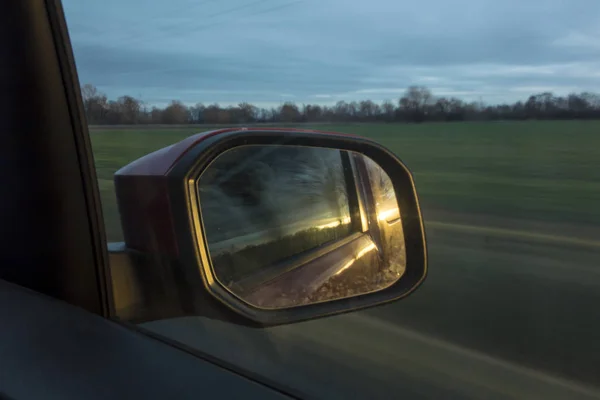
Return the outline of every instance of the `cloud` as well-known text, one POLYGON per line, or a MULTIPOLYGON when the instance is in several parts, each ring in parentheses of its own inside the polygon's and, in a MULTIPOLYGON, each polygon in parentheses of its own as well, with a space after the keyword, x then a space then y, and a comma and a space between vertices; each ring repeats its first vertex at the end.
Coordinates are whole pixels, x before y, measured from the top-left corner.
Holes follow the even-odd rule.
POLYGON ((404 93, 406 91, 407 87, 394 88, 379 87, 381 88, 374 88, 355 90, 357 91, 352 92, 352 94, 365 95, 373 94, 394 95, 400 95, 404 93))
POLYGON ((553 46, 575 49, 585 50, 589 50, 595 52, 600 51, 600 34, 588 34, 580 32, 569 32, 566 36, 560 37, 553 42, 553 46))
POLYGON ((340 100, 395 99, 411 84, 425 85, 438 90, 435 94, 493 101, 512 101, 525 94, 515 88, 540 87, 594 90, 600 86, 600 33, 597 27, 600 20, 600 4, 595 0, 503 0, 421 0, 417 2, 399 2, 395 0, 372 0, 368 2, 337 0, 175 0, 149 3, 144 0, 106 0, 99 2, 63 0, 81 82, 92 83, 111 97, 127 94, 139 96, 151 104, 178 99, 188 103, 203 102, 235 103, 245 101, 277 104, 284 96, 299 102, 328 102, 340 100))

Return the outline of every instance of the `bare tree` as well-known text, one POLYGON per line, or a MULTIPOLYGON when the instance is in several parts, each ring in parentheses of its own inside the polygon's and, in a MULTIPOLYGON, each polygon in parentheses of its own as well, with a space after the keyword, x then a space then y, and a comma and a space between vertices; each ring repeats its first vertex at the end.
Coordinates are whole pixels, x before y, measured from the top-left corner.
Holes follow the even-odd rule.
POLYGON ((405 94, 399 101, 399 106, 406 119, 413 122, 421 122, 425 120, 434 99, 430 90, 422 86, 412 86, 407 89, 405 94))
POLYGON ((190 121, 190 116, 188 108, 184 104, 179 101, 172 101, 164 110, 162 114, 162 123, 167 124, 184 124, 190 121))
POLYGON ((299 122, 301 118, 300 112, 298 108, 294 103, 290 102, 286 102, 281 106, 280 111, 281 118, 283 122, 299 122))
POLYGON ((190 114, 191 122, 196 123, 203 123, 204 121, 204 112, 206 108, 202 103, 198 103, 194 106, 191 106, 189 109, 190 114))
POLYGON ((123 122, 121 123, 130 124, 136 124, 139 122, 139 118, 141 109, 140 101, 130 96, 123 96, 118 99, 118 102, 123 122))
POLYGON ((84 107, 89 123, 94 124, 98 124, 105 123, 106 115, 108 111, 108 103, 106 95, 99 93, 96 87, 90 84, 84 84, 81 89, 82 98, 84 107))

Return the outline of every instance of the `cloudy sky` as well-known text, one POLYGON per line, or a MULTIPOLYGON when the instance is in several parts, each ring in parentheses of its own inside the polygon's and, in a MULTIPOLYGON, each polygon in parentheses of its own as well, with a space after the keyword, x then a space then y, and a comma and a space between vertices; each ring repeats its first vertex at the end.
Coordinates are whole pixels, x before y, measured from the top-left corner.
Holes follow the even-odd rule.
POLYGON ((396 100, 409 85, 426 85, 436 94, 495 103, 525 99, 530 93, 545 91, 563 94, 573 91, 600 91, 600 0, 238 0, 63 0, 81 82, 94 84, 112 99, 127 93, 151 104, 162 105, 176 98, 190 104, 198 102, 228 104, 246 101, 261 105, 277 104, 283 101, 329 104, 341 100, 396 100))

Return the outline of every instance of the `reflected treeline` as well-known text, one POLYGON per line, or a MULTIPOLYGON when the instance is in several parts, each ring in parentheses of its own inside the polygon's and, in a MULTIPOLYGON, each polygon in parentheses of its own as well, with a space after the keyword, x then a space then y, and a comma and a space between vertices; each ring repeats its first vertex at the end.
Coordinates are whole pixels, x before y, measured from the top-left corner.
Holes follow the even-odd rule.
POLYGON ((234 280, 261 266, 268 265, 301 252, 347 236, 351 229, 348 196, 345 184, 340 150, 289 146, 242 146, 229 151, 221 155, 208 167, 199 179, 199 195, 205 231, 213 259, 223 263, 224 269, 230 269, 227 265, 236 265, 235 258, 243 260, 246 267, 231 272, 230 278, 234 280))

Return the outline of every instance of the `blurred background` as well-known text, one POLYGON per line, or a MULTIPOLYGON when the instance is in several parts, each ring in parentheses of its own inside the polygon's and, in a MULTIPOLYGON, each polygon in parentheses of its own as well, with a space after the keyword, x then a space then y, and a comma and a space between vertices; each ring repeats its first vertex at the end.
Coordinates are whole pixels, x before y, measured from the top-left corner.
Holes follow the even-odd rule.
POLYGON ((196 133, 216 127, 245 125, 296 126, 358 134, 375 139, 395 152, 413 171, 423 210, 429 246, 429 276, 420 290, 401 302, 347 315, 264 330, 247 330, 195 320, 155 323, 152 327, 312 396, 561 398, 597 396, 600 354, 600 157, 600 4, 593 0, 469 1, 424 0, 420 2, 323 0, 234 0, 218 1, 64 0, 93 146, 109 242, 123 240, 112 181, 114 172, 134 159, 196 133))

